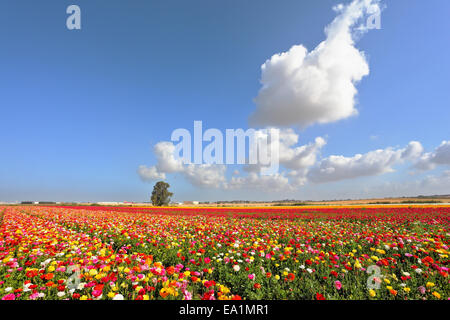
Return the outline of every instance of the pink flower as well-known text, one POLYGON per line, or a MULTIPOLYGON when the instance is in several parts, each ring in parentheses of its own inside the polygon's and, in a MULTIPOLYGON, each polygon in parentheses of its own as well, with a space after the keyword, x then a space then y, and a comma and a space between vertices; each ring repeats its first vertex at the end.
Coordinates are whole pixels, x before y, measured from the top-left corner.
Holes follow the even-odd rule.
POLYGON ((38 298, 39 297, 39 293, 36 292, 36 293, 31 294, 29 298, 32 300, 34 300, 38 298))
POLYGON ((339 290, 342 288, 342 283, 341 282, 337 280, 337 281, 334 282, 335 287, 338 291, 339 290))
POLYGON ((189 291, 185 290, 184 290, 183 294, 184 296, 184 300, 192 300, 192 295, 189 291))
POLYGON ((93 296, 97 298, 98 297, 101 295, 102 295, 102 290, 93 290, 92 293, 93 296))
POLYGON ((15 300, 16 296, 13 294, 9 294, 5 295, 2 299, 3 300, 15 300))
POLYGON ((248 277, 250 280, 254 280, 255 276, 255 274, 249 274, 248 277))

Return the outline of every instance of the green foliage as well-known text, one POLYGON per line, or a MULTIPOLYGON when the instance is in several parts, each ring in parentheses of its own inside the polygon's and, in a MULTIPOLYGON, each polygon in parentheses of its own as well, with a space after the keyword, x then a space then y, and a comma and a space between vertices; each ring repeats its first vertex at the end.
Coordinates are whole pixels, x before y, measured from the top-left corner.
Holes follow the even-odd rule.
POLYGON ((162 181, 160 181, 156 183, 152 192, 151 199, 153 205, 156 206, 161 206, 169 204, 170 201, 170 197, 174 194, 170 192, 169 193, 168 188, 171 186, 167 183, 162 181))

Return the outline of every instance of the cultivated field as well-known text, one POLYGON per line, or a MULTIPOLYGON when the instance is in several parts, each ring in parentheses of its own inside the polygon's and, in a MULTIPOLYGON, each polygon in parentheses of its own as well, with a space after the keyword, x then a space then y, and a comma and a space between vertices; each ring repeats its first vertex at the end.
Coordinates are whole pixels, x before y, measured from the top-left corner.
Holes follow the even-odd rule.
POLYGON ((0 295, 1 299, 139 299, 415 299, 450 299, 449 271, 450 206, 345 207, 320 208, 316 207, 213 208, 207 207, 187 208, 71 207, 5 206, 0 208, 0 295))

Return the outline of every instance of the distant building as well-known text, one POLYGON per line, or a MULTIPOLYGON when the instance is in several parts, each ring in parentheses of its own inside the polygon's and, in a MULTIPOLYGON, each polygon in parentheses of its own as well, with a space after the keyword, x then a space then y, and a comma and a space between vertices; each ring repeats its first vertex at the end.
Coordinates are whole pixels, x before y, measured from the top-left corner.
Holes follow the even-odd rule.
POLYGON ((100 205, 122 205, 125 203, 121 202, 96 202, 100 205))
POLYGON ((198 205, 199 203, 199 201, 185 201, 184 200, 183 205, 198 205))

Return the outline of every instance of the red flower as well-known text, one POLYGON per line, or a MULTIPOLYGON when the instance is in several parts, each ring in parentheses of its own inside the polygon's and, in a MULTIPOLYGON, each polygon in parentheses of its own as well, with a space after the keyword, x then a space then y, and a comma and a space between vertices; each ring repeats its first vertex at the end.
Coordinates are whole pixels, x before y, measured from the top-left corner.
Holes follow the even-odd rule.
POLYGON ((318 293, 316 293, 316 300, 326 300, 324 296, 322 294, 318 293))

